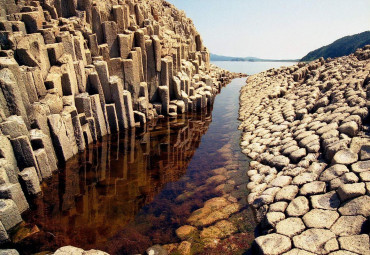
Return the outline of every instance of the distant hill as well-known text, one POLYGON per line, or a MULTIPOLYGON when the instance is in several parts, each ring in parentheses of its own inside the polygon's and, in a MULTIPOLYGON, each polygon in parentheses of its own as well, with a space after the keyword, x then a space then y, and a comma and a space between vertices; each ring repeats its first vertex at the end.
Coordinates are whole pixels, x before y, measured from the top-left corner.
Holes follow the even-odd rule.
POLYGON ((262 59, 254 57, 233 57, 218 55, 210 53, 210 60, 213 61, 238 61, 257 62, 297 62, 300 60, 298 59, 290 60, 286 60, 268 59, 262 59))
POLYGON ((370 31, 365 32, 361 33, 350 36, 343 37, 326 46, 320 48, 316 50, 310 52, 300 60, 303 61, 311 61, 322 57, 326 59, 330 57, 331 58, 339 57, 343 56, 348 55, 355 52, 357 48, 361 48, 370 43, 370 31))

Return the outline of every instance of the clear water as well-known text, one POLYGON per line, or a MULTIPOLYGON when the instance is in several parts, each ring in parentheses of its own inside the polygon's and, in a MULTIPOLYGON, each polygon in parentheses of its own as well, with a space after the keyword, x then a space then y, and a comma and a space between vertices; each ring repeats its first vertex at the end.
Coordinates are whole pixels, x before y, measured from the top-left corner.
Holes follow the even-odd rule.
POLYGON ((235 72, 245 73, 249 75, 255 74, 272 68, 278 68, 284 66, 290 66, 296 64, 296 62, 254 62, 224 61, 216 61, 212 63, 222 68, 235 72))

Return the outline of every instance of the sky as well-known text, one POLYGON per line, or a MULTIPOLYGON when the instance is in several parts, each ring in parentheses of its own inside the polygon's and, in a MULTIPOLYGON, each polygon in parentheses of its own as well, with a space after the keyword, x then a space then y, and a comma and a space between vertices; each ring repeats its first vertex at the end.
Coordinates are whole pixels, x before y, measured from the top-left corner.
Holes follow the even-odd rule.
POLYGON ((167 0, 178 8, 185 11, 186 15, 192 19, 206 46, 212 53, 226 56, 241 57, 249 56, 262 58, 279 59, 299 59, 311 51, 328 44, 342 37, 370 30, 370 0, 167 0))

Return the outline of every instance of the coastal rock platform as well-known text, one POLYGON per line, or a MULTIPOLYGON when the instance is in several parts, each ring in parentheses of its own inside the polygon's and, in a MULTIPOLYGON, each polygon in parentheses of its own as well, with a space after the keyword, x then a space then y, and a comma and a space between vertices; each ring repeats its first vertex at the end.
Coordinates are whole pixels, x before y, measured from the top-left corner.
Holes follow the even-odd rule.
POLYGON ((293 66, 270 70, 249 77, 246 85, 241 89, 239 118, 242 122, 239 128, 243 131, 241 145, 243 152, 252 159, 248 173, 249 179, 248 188, 251 192, 248 197, 248 202, 255 210, 257 219, 260 224, 260 234, 255 240, 255 252, 268 255, 279 254, 370 254, 369 240, 370 192, 370 138, 368 121, 370 90, 370 46, 365 46, 354 54, 336 59, 320 59, 310 63, 299 63, 293 66))

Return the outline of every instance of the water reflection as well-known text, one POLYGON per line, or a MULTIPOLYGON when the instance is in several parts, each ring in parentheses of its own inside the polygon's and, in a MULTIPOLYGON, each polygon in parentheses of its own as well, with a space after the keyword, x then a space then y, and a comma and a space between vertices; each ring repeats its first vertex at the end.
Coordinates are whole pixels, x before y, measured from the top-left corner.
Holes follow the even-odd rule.
POLYGON ((186 173, 190 161, 201 140, 202 135, 206 133, 212 117, 209 110, 201 114, 189 114, 180 116, 175 120, 162 120, 146 132, 126 133, 116 136, 107 137, 101 142, 95 145, 91 145, 89 149, 67 162, 66 167, 43 186, 44 197, 35 200, 32 212, 26 216, 26 222, 37 225, 40 231, 17 244, 17 248, 21 247, 25 254, 39 251, 54 250, 64 245, 72 245, 88 249, 96 248, 113 249, 116 245, 111 242, 112 237, 124 229, 127 224, 133 221, 142 207, 151 202, 167 183, 175 182, 186 173))
POLYGON ((178 255, 182 242, 175 232, 180 226, 189 225, 196 227, 197 231, 189 240, 193 254, 242 254, 249 248, 252 241, 255 224, 253 215, 246 202, 247 192, 247 175, 248 161, 239 148, 240 134, 237 121, 239 89, 245 84, 245 79, 235 79, 217 96, 211 116, 211 109, 201 114, 179 116, 176 120, 162 120, 145 132, 128 133, 110 137, 69 161, 64 170, 43 186, 44 197, 34 200, 33 210, 25 217, 27 224, 20 229, 13 240, 21 240, 14 245, 23 254, 30 254, 41 251, 53 251, 64 245, 71 245, 86 249, 96 249, 103 250, 111 254, 141 254, 149 247, 155 244, 162 244, 178 255), (219 227, 223 229, 218 232, 209 231, 219 227), (210 210, 210 204, 216 209, 210 210))

